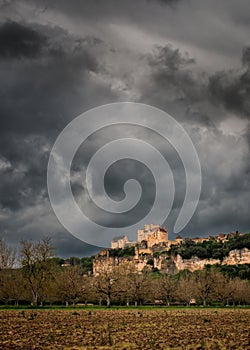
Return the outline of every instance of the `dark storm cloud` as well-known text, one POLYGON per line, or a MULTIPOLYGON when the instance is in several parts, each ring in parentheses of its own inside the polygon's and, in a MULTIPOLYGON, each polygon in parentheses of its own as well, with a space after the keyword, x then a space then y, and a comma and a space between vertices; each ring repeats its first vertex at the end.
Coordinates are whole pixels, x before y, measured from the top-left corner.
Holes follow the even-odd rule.
POLYGON ((182 54, 178 48, 174 48, 170 46, 172 45, 168 45, 164 47, 157 47, 157 52, 155 56, 151 60, 149 57, 149 62, 152 66, 156 66, 161 67, 163 72, 165 71, 170 73, 171 74, 172 74, 178 70, 179 70, 181 66, 186 66, 186 65, 195 63, 194 59, 189 57, 188 53, 182 54))
MULTIPOLYGON (((60 254, 82 255, 95 249, 74 238, 64 230, 55 217, 48 202, 46 183, 47 160, 52 145, 61 130, 76 116, 92 107, 107 103, 121 101, 136 101, 151 104, 168 112, 184 126, 194 142, 200 158, 203 174, 203 186, 198 210, 182 234, 189 235, 199 235, 234 230, 249 231, 249 200, 250 196, 249 169, 249 95, 249 13, 250 3, 242 0, 236 1, 171 1, 158 0, 124 1, 46 1, 7 1, 0 11, 0 115, 1 120, 0 137, 0 223, 1 233, 12 242, 36 236, 51 235, 60 254)), ((138 165, 126 163, 126 172, 124 166, 114 166, 109 169, 106 179, 106 190, 112 198, 121 199, 124 193, 122 182, 135 171, 144 185, 143 205, 138 212, 138 216, 150 207, 153 187, 146 170, 138 165)), ((160 149, 173 169, 177 189, 172 216, 167 223, 170 233, 182 204, 185 191, 185 176, 182 165, 174 152, 148 131, 132 131, 128 128, 122 135, 134 136, 148 141, 160 149)), ((98 133, 88 140, 89 147, 74 160, 72 171, 72 186, 78 200, 85 190, 81 177, 92 153, 107 141, 119 136, 118 130, 111 130, 102 135, 98 133)), ((114 224, 113 216, 103 216, 90 211, 96 221, 103 220, 108 226, 114 224)), ((119 224, 126 223, 126 215, 119 218, 119 224)))
POLYGON ((227 117, 226 113, 218 109, 216 114, 211 112, 215 106, 222 106, 229 111, 239 113, 239 117, 245 118, 249 116, 250 110, 250 90, 249 47, 243 48, 242 65, 238 68, 216 72, 212 74, 208 74, 199 72, 194 73, 191 65, 195 65, 195 61, 187 52, 181 53, 179 49, 169 45, 162 47, 156 47, 154 53, 148 56, 149 65, 152 69, 150 73, 151 84, 146 87, 142 98, 152 102, 156 101, 161 105, 174 110, 178 104, 179 112, 182 108, 182 113, 179 113, 179 117, 183 114, 183 119, 189 118, 213 128, 217 122, 227 117))
POLYGON ((173 115, 180 121, 190 120, 188 122, 197 122, 203 124, 212 126, 213 122, 211 116, 206 115, 207 111, 204 107, 204 103, 200 108, 200 104, 208 101, 207 77, 196 72, 193 72, 196 63, 194 58, 187 52, 182 52, 177 48, 170 44, 161 47, 159 46, 155 47, 153 53, 145 56, 150 68, 149 74, 147 78, 151 84, 145 84, 141 87, 143 91, 141 101, 147 103, 159 106, 173 115))
POLYGON ((196 64, 194 58, 190 57, 188 53, 181 53, 179 49, 175 48, 170 45, 162 47, 156 47, 154 54, 148 57, 149 64, 152 68, 152 76, 156 86, 155 87, 157 88, 161 86, 163 90, 162 92, 167 91, 166 98, 183 100, 184 99, 192 100, 196 99, 200 99, 201 89, 201 85, 200 81, 197 81, 192 73, 190 65, 196 64))
POLYGON ((233 70, 219 72, 210 77, 209 86, 209 90, 212 96, 213 100, 218 103, 222 103, 227 109, 240 113, 242 116, 250 116, 250 47, 245 47, 243 50, 242 60, 243 68, 241 71, 237 71, 233 70))
POLYGON ((189 55, 171 46, 167 45, 156 49, 148 58, 151 69, 148 78, 152 83, 143 85, 142 100, 159 106, 169 111, 183 123, 191 136, 197 149, 201 163, 203 174, 203 184, 200 202, 196 214, 187 226, 182 234, 188 235, 188 232, 195 232, 197 226, 210 227, 211 232, 215 233, 217 229, 224 231, 228 224, 233 231, 243 226, 243 230, 248 230, 249 224, 248 214, 249 208, 249 202, 248 198, 250 191, 249 170, 247 158, 249 154, 249 126, 247 129, 247 119, 249 115, 249 82, 248 49, 244 47, 242 61, 243 65, 238 68, 211 73, 203 73, 191 68, 195 63, 189 55), (242 133, 237 135, 236 130, 240 123, 242 119, 242 133), (227 215, 231 215, 229 220, 225 220, 227 215))
POLYGON ((243 66, 246 66, 249 70, 250 66, 250 46, 247 46, 243 48, 242 61, 243 66))
POLYGON ((0 106, 1 122, 0 138, 1 150, 1 155, 10 162, 11 166, 2 176, 0 204, 4 207, 16 210, 26 205, 33 205, 46 191, 46 174, 49 151, 52 141, 68 120, 75 114, 81 110, 81 105, 84 99, 79 87, 84 89, 84 85, 92 85, 88 81, 88 73, 99 70, 97 60, 88 51, 88 47, 100 44, 95 38, 84 38, 80 41, 59 28, 48 28, 44 26, 36 26, 36 32, 31 26, 10 22, 2 25, 2 43, 6 43, 2 52, 5 52, 4 59, 0 68, 1 84, 1 102, 0 106), (23 60, 13 62, 10 58, 19 58, 23 60), (46 34, 50 36, 45 40, 46 34), (10 41, 16 39, 17 43, 10 41), (35 44, 30 44, 33 39, 35 44), (7 55, 7 43, 9 44, 7 55), (40 53, 38 58, 38 47, 40 53))
MULTIPOLYGON (((79 40, 59 28, 49 28, 40 25, 36 35, 43 38, 46 34, 50 36, 43 47, 39 57, 30 61, 30 56, 25 59, 14 63, 6 59, 0 68, 1 86, 0 90, 1 96, 1 111, 2 125, 1 132, 9 130, 18 132, 31 133, 42 131, 40 130, 51 132, 51 129, 61 129, 65 122, 64 121, 67 117, 67 113, 74 114, 78 112, 81 107, 81 96, 84 92, 79 89, 84 89, 83 84, 92 86, 87 73, 99 70, 98 64, 94 56, 88 52, 88 48, 89 40, 79 40)), ((34 31, 26 26, 26 30, 34 31)))
POLYGON ((19 23, 15 22, 8 21, 0 25, 0 58, 10 59, 13 58, 32 57, 36 57, 40 54, 43 47, 46 43, 46 37, 37 32, 31 28, 19 23))
MULTIPOLYGON (((1 98, 0 109, 1 120, 0 139, 1 150, 0 165, 1 182, 0 187, 0 206, 3 217, 7 216, 8 220, 3 220, 1 226, 1 235, 12 241, 18 241, 35 233, 38 237, 45 234, 52 235, 61 253, 66 246, 57 242, 57 232, 63 228, 58 223, 47 228, 46 232, 39 225, 35 208, 47 203, 46 174, 49 151, 57 135, 68 122, 88 106, 94 106, 97 101, 106 98, 113 98, 108 86, 97 84, 91 80, 90 74, 101 70, 94 53, 90 51, 103 42, 97 38, 88 36, 79 38, 58 27, 53 27, 37 24, 33 25, 8 21, 2 25, 2 53, 0 67, 1 84, 0 89, 1 98), (11 215, 15 218, 16 226, 10 226, 11 215), (98 97, 90 98, 92 93, 98 97), (34 213, 29 209, 34 207, 34 213)), ((76 239, 83 252, 86 246, 76 239)), ((70 235, 72 242, 72 252, 77 251, 74 247, 74 241, 70 235)), ((39 216, 49 215, 44 213, 39 212, 39 216)))
POLYGON ((3 136, 0 141, 2 158, 3 157, 8 160, 9 166, 1 172, 1 176, 0 191, 1 195, 0 200, 0 205, 11 210, 15 211, 24 207, 36 204, 38 200, 41 200, 46 195, 46 171, 49 153, 46 149, 46 141, 44 137, 39 136, 27 137, 24 139, 18 135, 8 135, 8 137, 3 136))
MULTIPOLYGON (((115 200, 120 200, 124 199, 124 185, 126 181, 132 178, 137 180, 140 184, 142 189, 142 195, 138 204, 131 210, 123 214, 113 214, 99 208, 92 202, 86 192, 86 184, 84 184, 84 180, 87 164, 94 153, 104 145, 113 140, 126 137, 134 137, 148 142, 154 147, 160 151, 168 163, 173 173, 175 184, 175 197, 172 209, 176 209, 176 212, 171 213, 169 219, 172 224, 176 218, 184 199, 185 187, 185 174, 183 165, 178 154, 173 147, 169 144, 159 135, 151 131, 144 128, 127 125, 115 126, 102 129, 92 136, 81 146, 76 155, 72 165, 72 181, 74 194, 79 205, 84 213, 95 222, 106 227, 125 227, 129 224, 135 224, 145 216, 152 207, 155 197, 155 181, 150 172, 154 169, 149 169, 142 164, 130 159, 122 160, 112 165, 108 170, 105 176, 104 183, 106 191, 108 196, 115 200)), ((97 179, 99 175, 97 172, 97 179)))

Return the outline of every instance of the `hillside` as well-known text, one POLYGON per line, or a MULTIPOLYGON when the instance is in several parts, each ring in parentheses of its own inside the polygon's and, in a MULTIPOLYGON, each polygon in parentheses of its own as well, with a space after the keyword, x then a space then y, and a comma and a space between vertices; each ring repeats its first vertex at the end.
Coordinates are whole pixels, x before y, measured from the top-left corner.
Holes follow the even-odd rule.
POLYGON ((191 239, 187 239, 179 245, 172 245, 168 253, 169 256, 177 256, 178 253, 183 259, 190 259, 195 256, 201 259, 218 259, 222 261, 225 257, 229 256, 230 251, 235 250, 235 249, 240 250, 244 248, 250 249, 250 233, 242 235, 237 234, 233 234, 227 238, 224 242, 222 240, 218 240, 214 237, 210 237, 209 240, 205 240, 202 242, 196 242, 191 239))
MULTIPOLYGON (((168 250, 164 249, 153 252, 149 254, 141 253, 138 246, 113 249, 103 249, 95 258, 93 264, 93 271, 95 275, 112 269, 118 265, 129 265, 139 271, 143 271, 143 269, 149 269, 153 271, 159 271, 173 274, 186 269, 193 271, 202 269, 207 265, 222 265, 220 266, 245 265, 250 264, 250 233, 244 234, 236 234, 229 234, 225 239, 221 240, 215 237, 211 237, 202 241, 196 241, 190 238, 182 241, 177 245, 171 245, 168 250)), ((245 271, 246 275, 249 273, 245 271)))

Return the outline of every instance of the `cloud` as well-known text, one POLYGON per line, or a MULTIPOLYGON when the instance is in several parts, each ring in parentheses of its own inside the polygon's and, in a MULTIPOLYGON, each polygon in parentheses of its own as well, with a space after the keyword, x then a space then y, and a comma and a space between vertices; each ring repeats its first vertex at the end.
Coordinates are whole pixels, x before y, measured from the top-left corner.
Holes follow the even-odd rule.
MULTIPOLYGON (((141 101, 159 106, 165 110, 170 111, 185 127, 195 144, 201 163, 203 178, 203 183, 200 203, 193 218, 182 234, 187 236, 191 232, 195 232, 197 227, 211 227, 207 230, 203 229, 203 233, 209 234, 209 230, 214 233, 219 230, 225 231, 231 225, 231 230, 239 229, 247 232, 249 225, 249 220, 247 216, 247 211, 249 206, 247 198, 250 194, 249 171, 247 159, 249 152, 249 105, 248 67, 246 63, 238 68, 211 73, 201 71, 191 67, 197 63, 189 55, 172 46, 168 45, 161 47, 157 47, 153 54, 148 56, 150 69, 141 89, 141 101), (225 217, 231 212, 230 224, 225 223, 225 217), (144 84, 147 79, 151 84, 144 84)), ((171 228, 175 212, 180 209, 181 202, 180 199, 168 223, 171 228)), ((243 57, 247 56, 245 48, 243 57)), ((246 57, 241 61, 246 62, 246 57)))
POLYGON ((250 102, 249 98, 250 94, 250 71, 249 66, 250 62, 249 47, 245 47, 243 50, 243 54, 242 58, 243 68, 240 70, 231 70, 219 72, 210 77, 209 86, 209 90, 214 101, 221 104, 229 110, 237 112, 243 117, 250 117, 250 102))
MULTIPOLYGON (((57 135, 67 123, 84 109, 99 102, 106 97, 112 99, 113 95, 109 86, 95 81, 90 73, 102 71, 93 52, 96 46, 101 45, 101 41, 94 37, 77 37, 58 27, 52 27, 45 25, 20 24, 8 21, 2 27, 21 29, 18 40, 18 52, 9 46, 7 55, 7 46, 3 47, 5 51, 0 64, 1 90, 2 97, 0 106, 1 122, 0 138, 1 150, 1 165, 0 206, 6 214, 8 212, 8 221, 4 220, 1 233, 8 232, 9 238, 13 240, 13 229, 16 235, 23 234, 23 226, 22 222, 24 213, 34 206, 40 206, 47 197, 46 178, 49 152, 57 135), (39 56, 37 50, 31 50, 31 38, 29 44, 30 51, 27 50, 28 33, 32 33, 32 38, 42 38, 39 48, 39 56), (11 228, 10 221, 16 222, 16 226, 11 228), (93 94, 93 98, 89 97, 93 94)), ((37 238, 43 234, 39 228, 38 217, 34 214, 29 216, 35 232, 37 238)), ((40 216, 43 207, 43 220, 48 215, 46 207, 49 204, 40 207, 40 216)), ((64 229, 58 225, 55 231, 60 233, 64 229)), ((4 35, 7 43, 9 39, 5 30, 4 35)), ((50 236, 56 233, 49 229, 50 236)), ((29 236, 29 229, 25 234, 29 236)))
MULTIPOLYGON (((1 235, 5 235, 13 243, 19 241, 19 237, 41 237, 45 233, 53 236, 59 252, 65 255, 70 254, 83 255, 95 250, 69 235, 57 221, 49 205, 46 184, 47 163, 50 150, 57 136, 72 119, 88 109, 102 104, 128 100, 151 104, 169 113, 183 125, 195 144, 202 165, 203 181, 201 199, 196 213, 182 235, 200 235, 236 229, 243 231, 249 230, 249 217, 248 213, 250 193, 249 172, 249 148, 250 144, 249 117, 249 3, 242 0, 222 2, 144 0, 138 1, 53 1, 23 1, 6 2, 1 8, 0 19, 0 176, 0 214, 1 235)), ((91 136, 79 150, 74 160, 72 170, 72 186, 77 200, 95 221, 111 225, 122 225, 128 221, 126 214, 116 217, 100 211, 94 205, 90 205, 82 179, 89 160, 96 150, 107 142, 123 135, 140 138, 149 142, 161 151, 173 170, 177 189, 173 211, 167 222, 170 233, 183 201, 185 190, 185 176, 183 166, 175 151, 161 139, 147 130, 126 127, 103 130, 91 136)), ((111 198, 123 199, 123 182, 134 174, 143 187, 143 196, 140 204, 132 214, 130 221, 146 213, 152 202, 154 186, 149 172, 140 164, 126 160, 111 166, 106 177, 106 189, 111 198)))
POLYGON ((41 52, 43 47, 46 43, 46 37, 29 27, 17 22, 8 21, 1 24, 0 27, 0 48, 1 46, 0 54, 0 58, 9 59, 18 59, 26 57, 30 58, 33 57, 37 57, 41 52))

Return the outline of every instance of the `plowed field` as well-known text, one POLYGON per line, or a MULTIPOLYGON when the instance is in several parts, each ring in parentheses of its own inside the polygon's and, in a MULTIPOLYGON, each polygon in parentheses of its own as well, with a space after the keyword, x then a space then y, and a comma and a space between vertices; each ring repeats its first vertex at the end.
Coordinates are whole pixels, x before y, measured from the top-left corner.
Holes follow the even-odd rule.
POLYGON ((114 309, 100 310, 87 310, 78 309, 74 310, 0 310, 0 349, 87 349, 186 349, 250 349, 250 309, 156 309, 146 310, 138 309, 118 310, 114 309))

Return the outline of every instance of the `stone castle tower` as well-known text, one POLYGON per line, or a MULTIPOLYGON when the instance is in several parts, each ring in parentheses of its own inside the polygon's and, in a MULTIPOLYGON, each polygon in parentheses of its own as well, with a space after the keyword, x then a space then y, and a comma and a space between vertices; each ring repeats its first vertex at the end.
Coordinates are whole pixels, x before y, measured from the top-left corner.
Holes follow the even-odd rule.
POLYGON ((138 243, 140 244, 143 242, 147 243, 147 248, 151 248, 155 245, 167 244, 168 242, 168 232, 166 228, 162 228, 160 225, 148 224, 146 225, 145 225, 144 229, 139 229, 138 232, 138 243))

